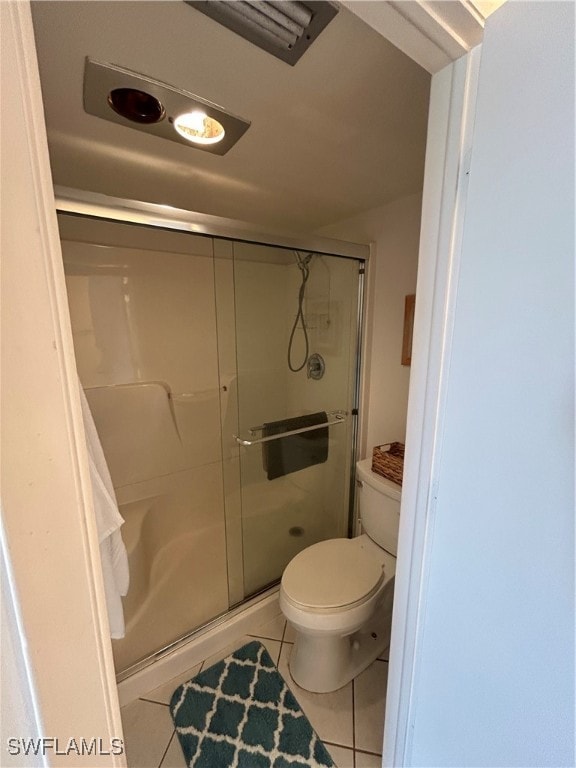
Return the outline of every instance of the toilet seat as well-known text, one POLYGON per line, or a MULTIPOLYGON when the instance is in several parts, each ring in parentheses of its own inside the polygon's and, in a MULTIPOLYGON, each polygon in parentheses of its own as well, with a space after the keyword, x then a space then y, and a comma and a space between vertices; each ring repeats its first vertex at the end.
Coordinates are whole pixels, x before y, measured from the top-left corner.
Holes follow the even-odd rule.
POLYGON ((384 570, 383 563, 374 552, 360 544, 358 539, 331 539, 311 546, 299 553, 287 566, 282 577, 282 589, 286 598, 294 605, 313 610, 341 610, 367 600, 378 590, 384 578, 384 570))

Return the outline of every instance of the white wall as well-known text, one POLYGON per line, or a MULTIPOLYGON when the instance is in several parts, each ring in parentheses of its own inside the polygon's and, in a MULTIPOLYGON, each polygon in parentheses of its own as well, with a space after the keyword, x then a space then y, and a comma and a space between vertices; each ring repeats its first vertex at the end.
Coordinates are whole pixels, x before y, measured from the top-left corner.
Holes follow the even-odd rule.
POLYGON ((375 243, 374 255, 369 266, 368 315, 369 335, 366 340, 366 353, 369 357, 368 403, 364 402, 362 414, 366 424, 366 444, 361 447, 362 457, 371 455, 372 448, 376 445, 396 440, 404 441, 405 435, 410 368, 401 364, 405 296, 416 292, 416 282, 421 209, 421 194, 406 197, 321 230, 318 234, 350 241, 375 243))
POLYGON ((421 630, 410 720, 411 746, 406 765, 422 766, 574 766, 574 248, 574 9, 572 3, 507 3, 488 20, 483 51, 445 413, 443 445, 429 529, 426 563, 427 584, 420 610, 421 630))

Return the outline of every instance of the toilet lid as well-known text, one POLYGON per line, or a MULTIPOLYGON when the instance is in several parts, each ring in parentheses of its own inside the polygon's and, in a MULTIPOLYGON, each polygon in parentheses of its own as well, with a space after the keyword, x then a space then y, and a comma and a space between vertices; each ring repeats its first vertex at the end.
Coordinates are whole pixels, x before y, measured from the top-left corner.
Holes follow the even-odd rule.
POLYGON ((358 545, 356 541, 347 539, 333 539, 312 545, 301 552, 291 561, 285 570, 282 579, 282 588, 289 599, 298 604, 312 608, 336 608, 346 606, 361 600, 371 593, 380 583, 383 577, 383 565, 374 553, 358 545))

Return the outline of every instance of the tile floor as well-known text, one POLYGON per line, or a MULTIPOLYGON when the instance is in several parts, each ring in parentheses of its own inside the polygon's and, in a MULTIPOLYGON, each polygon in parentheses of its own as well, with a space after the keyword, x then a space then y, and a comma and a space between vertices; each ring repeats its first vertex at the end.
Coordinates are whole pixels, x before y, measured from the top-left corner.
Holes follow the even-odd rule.
POLYGON ((168 706, 173 691, 182 683, 255 637, 262 641, 316 731, 324 742, 338 768, 380 768, 382 747, 388 663, 386 653, 348 685, 336 692, 325 694, 313 694, 303 690, 292 681, 288 668, 288 661, 294 638, 292 630, 281 615, 248 637, 242 637, 234 644, 121 709, 128 764, 129 768, 187 768, 174 729, 168 706))

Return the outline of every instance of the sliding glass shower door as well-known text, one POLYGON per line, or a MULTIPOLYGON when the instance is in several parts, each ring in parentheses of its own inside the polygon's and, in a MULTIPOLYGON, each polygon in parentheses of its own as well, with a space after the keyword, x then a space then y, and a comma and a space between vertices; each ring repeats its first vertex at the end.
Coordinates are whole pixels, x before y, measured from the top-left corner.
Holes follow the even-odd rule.
POLYGON ((116 667, 121 673, 228 610, 227 538, 223 483, 220 381, 213 238, 82 217, 58 216, 77 368, 110 470, 120 512, 125 521, 121 531, 129 558, 130 587, 123 601, 126 637, 112 641, 116 667))
POLYGON ((131 586, 123 601, 126 636, 112 641, 117 672, 123 677, 280 578, 284 567, 299 550, 325 538, 347 536, 357 367, 359 261, 351 259, 261 245, 105 219, 60 214, 59 221, 73 337, 79 376, 102 443, 124 524, 121 531, 128 554, 131 586))
POLYGON ((247 597, 279 579, 287 563, 303 548, 328 538, 348 535, 350 481, 357 363, 359 261, 309 252, 236 242, 233 247, 238 408, 239 467, 243 577, 243 594, 247 597))

